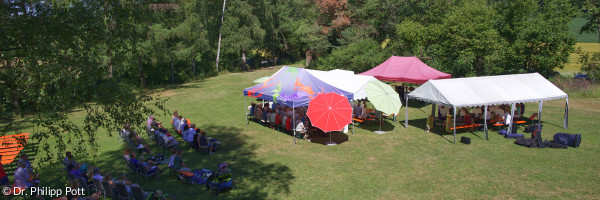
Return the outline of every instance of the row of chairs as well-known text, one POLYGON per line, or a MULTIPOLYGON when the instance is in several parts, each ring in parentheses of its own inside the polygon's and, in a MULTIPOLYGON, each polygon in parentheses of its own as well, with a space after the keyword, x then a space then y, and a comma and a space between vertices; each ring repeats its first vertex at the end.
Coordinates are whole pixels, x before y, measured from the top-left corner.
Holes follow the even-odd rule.
POLYGON ((136 180, 137 178, 138 182, 141 182, 142 177, 145 177, 145 184, 147 184, 148 178, 148 177, 152 176, 156 176, 158 175, 158 171, 152 172, 150 172, 147 170, 142 166, 138 164, 135 164, 126 160, 125 161, 127 165, 128 169, 127 175, 128 174, 132 174, 136 175, 136 180))
POLYGON ((167 144, 162 137, 161 137, 155 133, 151 133, 153 132, 149 130, 151 129, 147 129, 147 132, 152 141, 153 141, 162 149, 160 150, 168 151, 176 146, 176 144, 167 144))

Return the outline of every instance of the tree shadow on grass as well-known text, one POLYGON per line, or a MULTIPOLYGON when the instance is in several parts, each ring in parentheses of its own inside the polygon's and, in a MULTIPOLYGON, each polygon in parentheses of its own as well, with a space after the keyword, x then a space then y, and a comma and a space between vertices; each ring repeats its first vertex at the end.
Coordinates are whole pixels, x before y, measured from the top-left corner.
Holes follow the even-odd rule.
MULTIPOLYGON (((205 152, 194 151, 186 144, 178 145, 183 151, 184 164, 193 170, 200 169, 218 170, 218 163, 227 162, 237 186, 235 190, 225 192, 218 195, 219 199, 268 199, 275 194, 289 194, 291 185, 295 177, 289 167, 278 163, 265 163, 257 159, 256 152, 258 145, 247 142, 248 136, 242 134, 242 129, 224 126, 210 125, 201 128, 207 132, 207 136, 215 138, 222 142, 215 154, 211 155, 205 152)), ((135 175, 129 175, 127 179, 140 184, 144 190, 161 190, 165 193, 173 195, 179 200, 184 199, 204 199, 216 197, 207 190, 204 185, 191 184, 178 181, 175 175, 170 175, 166 165, 160 165, 160 169, 164 170, 159 176, 159 180, 149 176, 147 185, 143 176, 140 182, 135 175)), ((105 152, 97 159, 84 161, 91 166, 96 166, 104 172, 110 172, 114 177, 120 173, 127 172, 127 167, 122 156, 125 145, 119 150, 105 152)), ((41 185, 59 188, 66 186, 66 173, 59 165, 51 165, 46 169, 47 175, 41 185)), ((152 141, 148 141, 152 149, 157 153, 162 151, 152 141)), ((171 154, 163 151, 168 160, 171 154)), ((177 140, 184 144, 179 136, 177 140)))

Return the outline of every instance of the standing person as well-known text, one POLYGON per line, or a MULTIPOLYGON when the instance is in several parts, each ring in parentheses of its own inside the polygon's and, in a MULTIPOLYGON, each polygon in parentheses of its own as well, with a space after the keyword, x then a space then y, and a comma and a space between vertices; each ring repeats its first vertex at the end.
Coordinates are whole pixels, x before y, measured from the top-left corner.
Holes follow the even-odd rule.
MULTIPOLYGON (((4 186, 8 184, 9 180, 8 181, 8 177, 4 170, 3 166, 0 162, 0 186, 4 186)), ((0 155, 0 160, 2 160, 2 155, 0 155)))
POLYGON ((405 88, 406 88, 404 83, 399 87, 399 91, 398 91, 399 93, 401 102, 405 102, 405 88))

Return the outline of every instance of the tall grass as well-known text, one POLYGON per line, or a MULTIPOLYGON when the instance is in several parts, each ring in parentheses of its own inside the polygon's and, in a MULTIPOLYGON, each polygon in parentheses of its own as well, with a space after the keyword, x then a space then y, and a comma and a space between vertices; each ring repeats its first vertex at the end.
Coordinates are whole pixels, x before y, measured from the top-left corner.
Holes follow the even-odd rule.
POLYGON ((600 84, 594 81, 588 80, 569 78, 557 76, 552 79, 552 81, 554 84, 565 92, 571 97, 588 98, 600 98, 600 84))

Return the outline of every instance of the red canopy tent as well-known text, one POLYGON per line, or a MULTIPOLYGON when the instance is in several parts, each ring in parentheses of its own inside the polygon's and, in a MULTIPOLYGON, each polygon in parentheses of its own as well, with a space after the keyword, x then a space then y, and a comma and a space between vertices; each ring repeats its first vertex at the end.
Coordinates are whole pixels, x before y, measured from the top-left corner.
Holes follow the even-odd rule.
POLYGON ((431 79, 446 79, 451 78, 451 74, 444 73, 430 67, 421 61, 416 57, 406 57, 392 56, 384 62, 378 66, 368 71, 362 73, 359 75, 365 75, 372 76, 382 81, 387 81, 400 82, 422 84, 426 82, 431 79))

